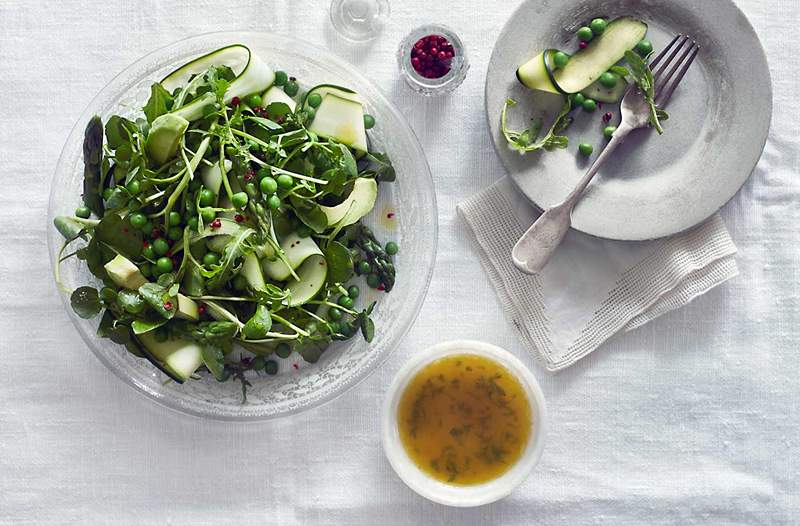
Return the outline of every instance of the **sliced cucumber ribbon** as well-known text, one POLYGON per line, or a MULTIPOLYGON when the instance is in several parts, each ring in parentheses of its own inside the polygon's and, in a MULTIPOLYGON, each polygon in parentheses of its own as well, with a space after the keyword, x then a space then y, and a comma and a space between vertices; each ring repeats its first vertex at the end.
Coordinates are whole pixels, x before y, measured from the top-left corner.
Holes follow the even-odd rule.
POLYGON ((285 281, 289 279, 293 271, 299 267, 310 257, 316 255, 323 255, 323 253, 314 240, 310 237, 303 238, 295 233, 290 233, 281 243, 281 249, 284 254, 286 262, 281 259, 277 259, 272 261, 266 259, 262 260, 262 270, 272 279, 278 281, 285 281))
MULTIPOLYGON (((214 51, 196 59, 182 66, 166 76, 161 82, 162 86, 172 93, 176 88, 185 86, 193 75, 200 75, 213 66, 229 66, 236 76, 225 93, 224 102, 228 103, 235 97, 242 98, 253 93, 260 93, 267 89, 274 81, 274 72, 256 55, 246 46, 239 44, 235 44, 214 51)), ((190 121, 196 120, 202 117, 204 106, 215 103, 215 95, 211 93, 206 93, 191 102, 174 110, 174 113, 190 121)))

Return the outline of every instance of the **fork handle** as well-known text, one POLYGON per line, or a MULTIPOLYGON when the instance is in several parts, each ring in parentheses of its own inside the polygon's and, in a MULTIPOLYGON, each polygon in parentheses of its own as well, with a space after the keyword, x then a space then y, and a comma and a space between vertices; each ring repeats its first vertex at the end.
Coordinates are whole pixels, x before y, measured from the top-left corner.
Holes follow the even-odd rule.
POLYGON ((527 274, 535 274, 541 272, 547 264, 569 230, 571 223, 571 213, 586 188, 598 171, 611 154, 624 140, 633 128, 629 126, 620 125, 607 145, 597 158, 583 177, 564 201, 545 210, 540 216, 521 237, 512 249, 512 261, 519 270, 527 274))

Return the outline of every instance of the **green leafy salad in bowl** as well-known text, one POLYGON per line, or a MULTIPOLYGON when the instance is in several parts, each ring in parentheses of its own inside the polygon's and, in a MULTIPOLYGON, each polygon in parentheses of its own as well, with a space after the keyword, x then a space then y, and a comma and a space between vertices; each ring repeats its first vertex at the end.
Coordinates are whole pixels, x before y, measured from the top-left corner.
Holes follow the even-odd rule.
POLYGON ((319 84, 302 91, 300 81, 282 71, 274 71, 245 45, 226 46, 184 64, 151 86, 149 99, 136 117, 115 115, 103 120, 96 115, 86 125, 83 143, 83 190, 75 199, 75 214, 56 216, 53 224, 64 239, 57 256, 56 280, 70 295, 71 307, 80 318, 100 318, 97 335, 125 347, 129 353, 152 363, 175 383, 210 376, 220 382, 239 380, 246 397, 247 374, 276 374, 279 360, 296 351, 307 362, 316 362, 332 342, 360 337, 370 343, 378 331, 372 317, 379 304, 363 301, 363 292, 353 280, 361 275, 369 288, 390 293, 396 281, 394 257, 400 248, 393 240, 380 240, 361 220, 374 209, 381 186, 395 181, 395 170, 387 155, 371 149, 367 131, 376 124, 358 93, 342 85, 319 84), (69 258, 77 258, 97 280, 69 291, 58 269, 69 258))

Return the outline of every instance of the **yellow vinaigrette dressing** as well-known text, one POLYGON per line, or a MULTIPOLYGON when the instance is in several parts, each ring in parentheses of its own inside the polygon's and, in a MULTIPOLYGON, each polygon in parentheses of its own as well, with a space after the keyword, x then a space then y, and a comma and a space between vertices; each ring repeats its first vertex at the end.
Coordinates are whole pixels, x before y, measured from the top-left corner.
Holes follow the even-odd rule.
POLYGON ((402 395, 397 414, 400 438, 407 454, 420 469, 435 479, 452 484, 465 485, 479 484, 499 477, 519 460, 529 439, 531 428, 531 407, 523 387, 514 375, 503 366, 491 359, 471 354, 447 356, 426 366, 411 380, 402 395))

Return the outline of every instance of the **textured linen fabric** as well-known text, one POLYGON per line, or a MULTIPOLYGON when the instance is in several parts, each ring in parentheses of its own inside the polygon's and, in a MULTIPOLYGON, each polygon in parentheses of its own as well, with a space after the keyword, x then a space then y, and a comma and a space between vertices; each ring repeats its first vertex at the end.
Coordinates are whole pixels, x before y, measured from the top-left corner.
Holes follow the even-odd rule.
POLYGON ((504 178, 456 207, 474 235, 479 256, 503 306, 528 347, 549 371, 557 371, 569 366, 593 351, 616 332, 631 330, 670 310, 678 308, 738 274, 734 256, 736 251, 728 232, 718 214, 693 229, 667 239, 636 243, 603 240, 573 231, 569 232, 546 268, 536 275, 525 275, 515 268, 510 256, 513 246, 538 215, 533 207, 508 178, 504 178))
POLYGON ((386 34, 366 47, 345 46, 330 30, 325 0, 219 2, 215 0, 35 2, 0 0, 0 63, 3 109, 0 113, 0 237, 0 371, 0 524, 281 524, 363 525, 796 524, 800 519, 800 379, 800 177, 800 139, 797 132, 800 3, 795 0, 739 0, 761 37, 769 55, 775 98, 772 128, 762 159, 750 180, 721 214, 735 244, 740 275, 687 305, 622 336, 616 336, 573 366, 553 375, 538 366, 505 314, 475 253, 468 227, 456 216, 456 205, 498 180, 503 171, 491 145, 483 108, 483 79, 495 36, 518 2, 394 0, 386 34), (283 420, 249 425, 205 421, 165 410, 119 382, 86 348, 64 312, 51 277, 45 242, 47 190, 60 148, 85 105, 114 75, 145 53, 194 33, 237 28, 277 31, 324 45, 362 68, 405 113, 423 143, 436 180, 440 223, 439 253, 432 285, 416 326, 385 365, 349 393, 322 407, 283 420), (384 458, 379 441, 379 420, 385 388, 403 362, 426 346, 452 338, 478 338, 509 349, 532 368, 541 383, 550 409, 549 434, 542 461, 530 477, 507 500, 475 509, 450 509, 428 502, 404 487, 384 458), (468 48, 472 67, 464 84, 450 96, 427 100, 412 94, 398 77, 394 57, 398 41, 414 26, 433 20, 456 29, 468 48))

